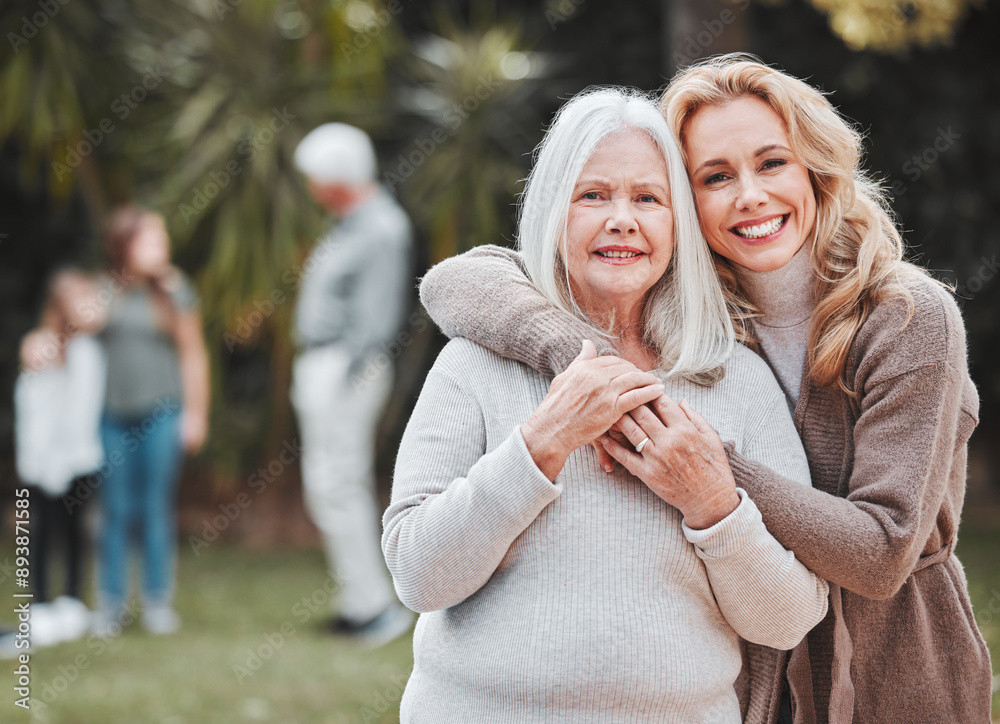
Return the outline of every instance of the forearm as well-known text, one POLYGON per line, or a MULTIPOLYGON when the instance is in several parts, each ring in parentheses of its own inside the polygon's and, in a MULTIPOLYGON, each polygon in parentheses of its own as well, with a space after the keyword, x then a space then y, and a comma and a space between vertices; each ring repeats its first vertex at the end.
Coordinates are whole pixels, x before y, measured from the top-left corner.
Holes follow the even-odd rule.
POLYGON ((210 395, 207 352, 200 334, 200 324, 197 338, 188 340, 179 350, 179 363, 183 401, 184 413, 207 421, 210 395))
POLYGON ((443 609, 460 603, 484 586, 500 564, 512 543, 561 492, 561 488, 552 484, 537 468, 529 455, 518 429, 505 442, 475 463, 465 477, 447 481, 427 481, 422 486, 415 478, 428 463, 425 451, 401 445, 396 474, 401 478, 399 488, 408 492, 398 495, 394 486, 393 500, 384 517, 383 552, 401 601, 413 610, 424 612, 443 609))
POLYGON ((738 485, 746 489, 756 504, 768 529, 781 544, 793 551, 803 563, 825 579, 857 594, 871 598, 885 598, 892 595, 905 581, 914 563, 907 540, 895 541, 876 514, 877 508, 860 507, 852 502, 780 477, 762 465, 732 452, 729 458, 738 485))
POLYGON ((828 602, 828 587, 825 581, 808 569, 769 534, 754 503, 745 491, 739 491, 741 501, 739 507, 725 519, 710 529, 693 530, 684 525, 684 532, 705 564, 715 597, 724 616, 736 632, 748 641, 780 649, 792 649, 826 614, 828 602))
POLYGON ((505 357, 517 360, 547 375, 555 375, 564 370, 578 354, 582 340, 591 338, 600 354, 615 354, 615 350, 586 324, 553 306, 537 290, 523 271, 517 252, 488 244, 444 261, 427 272, 420 285, 420 298, 430 316, 448 337, 464 337, 480 344, 505 357))

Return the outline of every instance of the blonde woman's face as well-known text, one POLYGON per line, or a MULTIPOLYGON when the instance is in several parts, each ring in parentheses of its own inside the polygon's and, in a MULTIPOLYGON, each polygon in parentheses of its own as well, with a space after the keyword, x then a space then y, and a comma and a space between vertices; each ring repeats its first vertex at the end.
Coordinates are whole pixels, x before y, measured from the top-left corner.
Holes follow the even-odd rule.
POLYGON ((695 113, 688 123, 685 135, 685 149, 701 227, 710 247, 717 253, 746 268, 760 272, 772 271, 785 265, 810 237, 816 223, 816 201, 808 171, 792 150, 785 124, 779 115, 762 99, 750 96, 718 105, 703 107, 695 113))
POLYGON ((574 189, 569 211, 563 254, 574 295, 585 310, 598 310, 628 306, 640 301, 666 270, 673 252, 673 217, 666 163, 656 143, 647 134, 637 131, 627 131, 606 138, 597 148, 583 169, 574 189))

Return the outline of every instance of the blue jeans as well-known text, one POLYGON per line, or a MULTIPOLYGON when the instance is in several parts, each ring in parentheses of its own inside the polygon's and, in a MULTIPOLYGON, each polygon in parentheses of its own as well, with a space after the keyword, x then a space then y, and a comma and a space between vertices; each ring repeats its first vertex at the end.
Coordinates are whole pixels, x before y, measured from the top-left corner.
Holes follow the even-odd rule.
POLYGON ((172 599, 176 549, 175 536, 176 518, 174 500, 183 454, 180 436, 181 409, 176 400, 165 399, 143 415, 121 418, 105 412, 100 426, 108 473, 102 481, 100 498, 102 515, 98 567, 98 585, 101 607, 115 608, 125 604, 129 586, 130 538, 134 534, 141 543, 142 563, 142 593, 147 605, 168 605, 172 599))

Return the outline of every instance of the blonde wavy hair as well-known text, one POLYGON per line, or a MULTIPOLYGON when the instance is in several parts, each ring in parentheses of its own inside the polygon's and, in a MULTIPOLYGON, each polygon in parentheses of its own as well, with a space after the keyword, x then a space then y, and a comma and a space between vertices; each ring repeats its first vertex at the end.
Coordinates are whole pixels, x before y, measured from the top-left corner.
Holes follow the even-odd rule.
MULTIPOLYGON (((894 296, 904 298, 913 314, 913 299, 901 281, 903 275, 929 276, 921 269, 903 261, 904 247, 883 187, 860 168, 862 137, 829 102, 819 90, 748 55, 730 54, 712 58, 678 71, 660 99, 660 108, 684 151, 685 132, 692 117, 701 108, 752 96, 764 100, 784 121, 793 151, 808 169, 816 199, 817 215, 811 242, 811 259, 817 278, 819 300, 810 322, 808 353, 811 380, 821 387, 838 386, 849 395, 855 396, 845 376, 846 362, 854 337, 879 302, 894 296)), ((760 314, 739 286, 732 261, 713 253, 738 340, 756 348, 758 344, 752 320, 760 314)))

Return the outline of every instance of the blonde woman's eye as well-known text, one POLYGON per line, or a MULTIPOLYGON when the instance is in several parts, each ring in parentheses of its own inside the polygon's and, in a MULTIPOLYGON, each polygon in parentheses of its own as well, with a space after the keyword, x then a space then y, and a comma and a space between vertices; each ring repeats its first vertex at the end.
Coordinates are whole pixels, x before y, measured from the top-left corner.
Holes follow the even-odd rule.
POLYGON ((780 167, 786 165, 786 161, 782 159, 770 159, 763 164, 763 169, 772 169, 780 167))
POLYGON ((714 184, 719 183, 727 179, 726 174, 718 173, 719 174, 714 174, 708 177, 704 180, 704 185, 710 185, 714 184))

